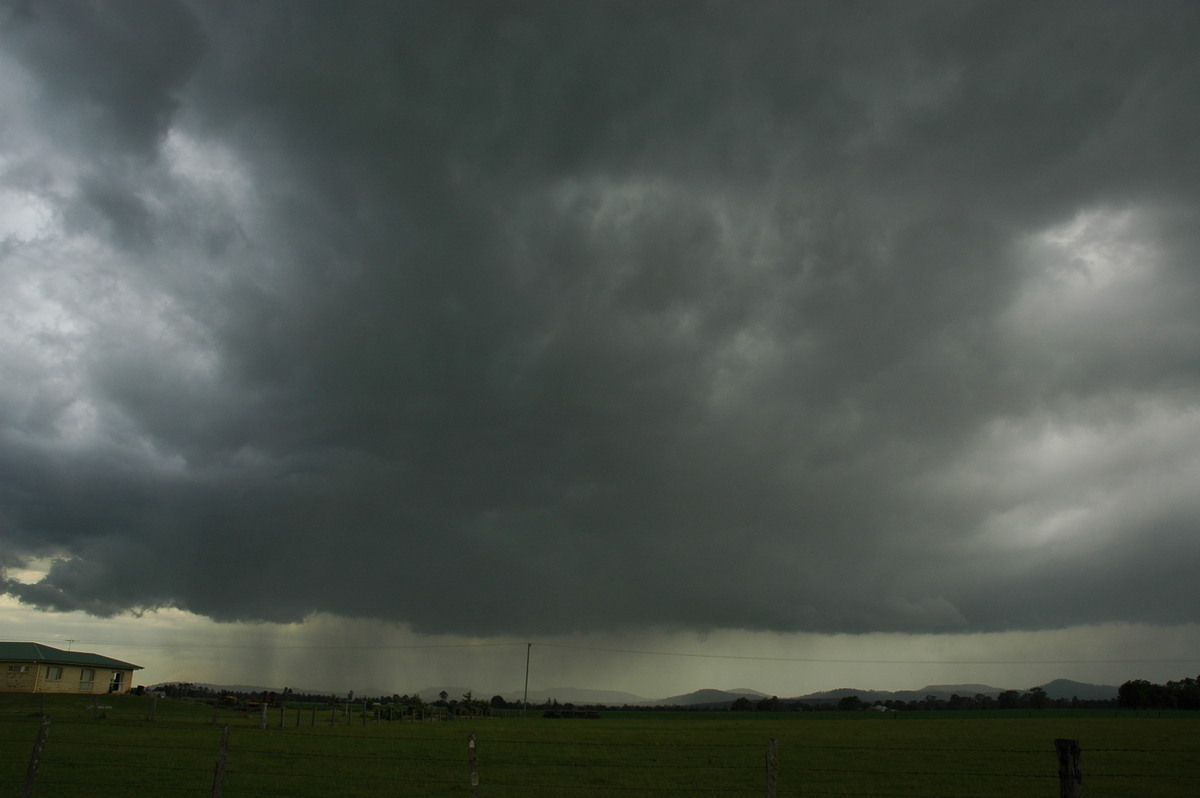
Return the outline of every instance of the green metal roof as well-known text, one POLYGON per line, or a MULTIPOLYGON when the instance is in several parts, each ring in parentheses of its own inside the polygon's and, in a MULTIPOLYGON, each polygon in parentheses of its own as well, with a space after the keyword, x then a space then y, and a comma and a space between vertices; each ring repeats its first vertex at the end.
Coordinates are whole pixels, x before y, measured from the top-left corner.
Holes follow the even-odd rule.
POLYGON ((97 654, 78 651, 66 651, 33 642, 0 642, 0 661, 13 662, 28 662, 91 666, 103 668, 128 669, 141 669, 141 666, 97 654))

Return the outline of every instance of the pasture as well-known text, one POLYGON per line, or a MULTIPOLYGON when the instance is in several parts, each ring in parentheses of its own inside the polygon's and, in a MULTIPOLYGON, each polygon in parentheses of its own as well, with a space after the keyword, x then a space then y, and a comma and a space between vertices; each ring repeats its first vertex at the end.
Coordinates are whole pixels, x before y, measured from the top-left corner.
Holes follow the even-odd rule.
POLYGON ((1138 796, 1193 796, 1200 793, 1200 715, 1120 712, 928 713, 604 713, 600 720, 524 718, 480 718, 418 722, 377 722, 358 713, 294 707, 269 711, 265 730, 259 712, 241 712, 190 701, 116 696, 100 698, 99 706, 87 697, 0 695, 0 795, 19 795, 44 710, 52 718, 33 793, 34 797, 211 795, 224 726, 229 726, 223 796, 470 796, 467 735, 476 735, 480 796, 553 796, 764 795, 768 739, 778 740, 778 796, 1058 796, 1055 737, 1080 740, 1085 794, 1090 798, 1138 796))

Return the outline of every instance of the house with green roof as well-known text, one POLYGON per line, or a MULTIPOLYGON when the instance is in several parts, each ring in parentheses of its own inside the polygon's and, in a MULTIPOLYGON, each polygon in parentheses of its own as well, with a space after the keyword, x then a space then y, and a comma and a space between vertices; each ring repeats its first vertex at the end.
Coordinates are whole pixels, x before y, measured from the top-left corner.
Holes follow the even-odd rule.
POLYGON ((0 642, 0 692, 65 693, 96 694, 123 693, 130 689, 133 672, 143 667, 97 654, 78 651, 67 651, 32 642, 0 642))

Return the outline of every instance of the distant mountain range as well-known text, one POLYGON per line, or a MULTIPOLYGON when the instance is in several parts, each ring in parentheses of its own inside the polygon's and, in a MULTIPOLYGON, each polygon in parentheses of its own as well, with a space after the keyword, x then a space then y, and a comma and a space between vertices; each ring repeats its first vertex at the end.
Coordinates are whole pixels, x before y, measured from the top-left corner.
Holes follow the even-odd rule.
MULTIPOLYGON (((846 696, 857 696, 866 703, 885 702, 889 700, 907 702, 924 700, 928 695, 940 700, 945 700, 956 694, 965 698, 981 694, 994 698, 1006 689, 979 684, 959 684, 955 685, 930 685, 918 690, 890 691, 864 690, 845 688, 814 693, 786 700, 814 703, 821 702, 835 703, 846 696)), ((1108 700, 1118 698, 1118 688, 1114 686, 1088 684, 1064 679, 1059 679, 1040 686, 1050 699, 1108 700)))
MULTIPOLYGON (((660 699, 649 699, 626 692, 567 687, 531 690, 528 695, 529 703, 540 704, 550 701, 583 705, 624 706, 675 706, 697 708, 724 708, 743 697, 755 702, 769 695, 749 688, 738 688, 726 690, 706 689, 660 699)), ((959 684, 955 685, 930 685, 918 690, 886 691, 842 688, 780 699, 788 702, 834 703, 847 696, 855 696, 867 703, 894 701, 910 702, 924 700, 928 695, 943 701, 954 695, 970 697, 980 694, 995 698, 1006 689, 980 684, 959 684)), ((1040 686, 1050 699, 1110 700, 1118 697, 1118 687, 1083 683, 1065 679, 1058 679, 1040 686)), ((424 701, 435 702, 444 690, 450 699, 460 699, 471 688, 442 686, 424 688, 418 692, 424 701)), ((280 687, 202 684, 218 692, 223 690, 252 693, 266 690, 283 691, 280 687)), ((524 696, 523 690, 499 694, 508 702, 520 702, 524 696)), ((353 691, 356 696, 385 696, 386 691, 366 689, 353 691)), ((296 693, 346 695, 337 691, 309 690, 296 689, 296 693)), ((495 694, 473 693, 474 697, 488 701, 495 694)))
MULTIPOLYGON (((755 702, 769 695, 752 689, 740 688, 727 690, 705 689, 660 699, 649 699, 625 692, 564 687, 529 691, 529 703, 542 703, 553 700, 565 703, 617 706, 676 706, 698 708, 724 708, 743 696, 755 702)), ((971 697, 981 694, 994 698, 1008 689, 981 684, 957 684, 953 685, 930 685, 918 690, 886 691, 843 688, 781 699, 787 701, 800 701, 810 703, 835 703, 843 697, 853 695, 868 703, 895 701, 907 702, 924 700, 928 696, 947 701, 952 695, 971 697)), ((1063 679, 1059 679, 1040 686, 1050 699, 1110 700, 1117 698, 1118 688, 1114 686, 1089 684, 1063 679)), ((467 691, 461 688, 428 688, 419 692, 424 700, 435 700, 442 689, 455 699, 467 691)), ((522 693, 504 693, 502 697, 511 702, 522 700, 522 693)))
MULTIPOLYGON (((553 699, 563 703, 641 706, 676 706, 696 708, 725 708, 743 696, 755 702, 769 696, 759 691, 743 688, 727 690, 705 689, 661 699, 646 699, 626 693, 560 688, 551 690, 530 692, 530 703, 540 703, 553 699)), ((923 700, 929 696, 946 701, 953 695, 971 697, 981 694, 994 698, 1008 689, 981 684, 957 684, 953 685, 930 685, 918 690, 886 691, 843 688, 781 699, 811 703, 835 703, 845 696, 856 696, 867 703, 894 701, 910 702, 923 700)), ((1117 698, 1118 688, 1114 686, 1089 684, 1063 679, 1059 679, 1040 686, 1050 699, 1110 700, 1117 698)), ((506 700, 520 700, 520 695, 505 695, 506 700)))

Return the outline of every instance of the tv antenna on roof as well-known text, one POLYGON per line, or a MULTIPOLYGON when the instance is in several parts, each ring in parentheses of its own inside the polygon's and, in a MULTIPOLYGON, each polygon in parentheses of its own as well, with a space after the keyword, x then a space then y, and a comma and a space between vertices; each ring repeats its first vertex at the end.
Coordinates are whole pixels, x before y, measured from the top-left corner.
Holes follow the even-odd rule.
POLYGON ((70 651, 72 646, 75 641, 76 643, 76 639, 67 639, 68 645, 68 651, 70 651))

